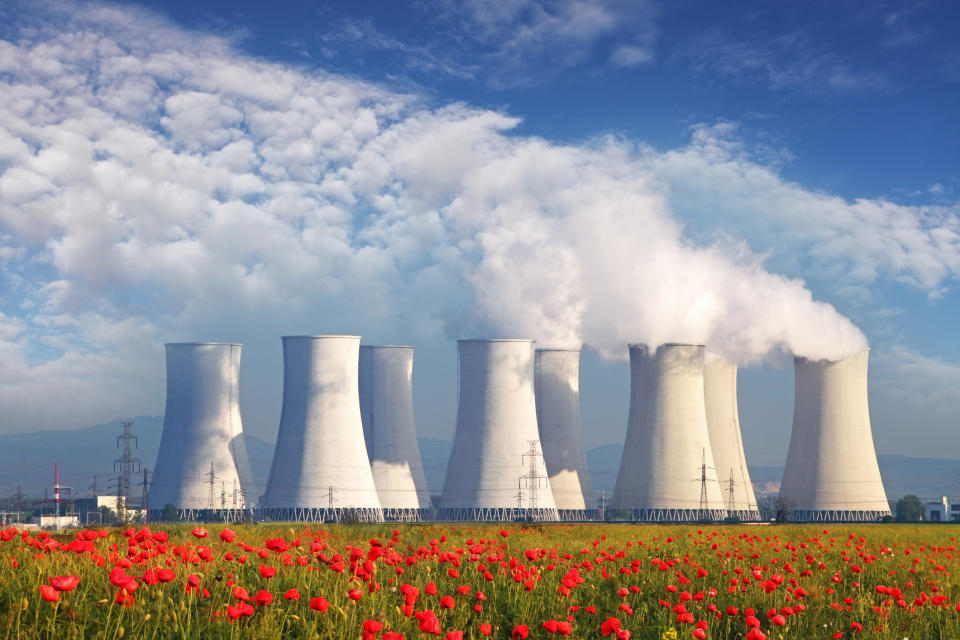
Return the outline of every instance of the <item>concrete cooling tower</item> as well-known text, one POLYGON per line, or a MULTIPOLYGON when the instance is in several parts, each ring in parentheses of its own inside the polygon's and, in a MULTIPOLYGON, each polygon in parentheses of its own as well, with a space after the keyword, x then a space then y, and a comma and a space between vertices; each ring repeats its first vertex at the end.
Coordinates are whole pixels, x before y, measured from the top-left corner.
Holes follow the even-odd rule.
POLYGON ((879 470, 872 437, 868 403, 867 372, 869 351, 865 350, 842 361, 812 361, 802 358, 795 358, 795 406, 793 427, 780 495, 792 510, 791 519, 795 521, 826 522, 837 521, 874 521, 891 514, 879 470))
POLYGON ((359 387, 360 409, 366 446, 375 485, 386 520, 418 521, 430 518, 432 506, 420 454, 415 427, 412 386, 414 348, 409 346, 377 346, 361 345, 359 353, 359 387))
POLYGON ((501 521, 517 519, 556 520, 558 515, 539 445, 534 388, 534 344, 532 340, 458 340, 459 368, 459 397, 455 439, 445 479, 439 514, 442 520, 486 520, 501 521))
POLYGON ((253 500, 245 493, 253 490, 238 400, 238 391, 241 345, 221 343, 169 343, 165 345, 166 367, 166 404, 161 439, 148 498, 154 517, 160 516, 167 504, 175 505, 181 520, 212 519, 233 521, 240 518, 253 500))
POLYGON ((359 336, 286 336, 282 338, 284 359, 283 402, 277 442, 263 503, 263 517, 278 520, 311 521, 338 521, 346 517, 363 521, 382 521, 383 515, 367 456, 359 405, 358 380, 359 336))
POLYGON ((725 503, 718 483, 707 426, 704 399, 704 347, 699 345, 668 344, 659 347, 653 355, 645 345, 630 345, 631 393, 626 440, 611 508, 630 511, 632 518, 644 521, 676 521, 721 520, 726 516, 725 503))
POLYGON ((761 519, 759 513, 745 458, 741 435, 737 402, 737 365, 710 353, 704 367, 704 398, 708 428, 716 472, 729 516, 745 521, 753 521, 761 519))
POLYGON ((579 401, 579 372, 581 351, 577 349, 536 349, 535 355, 534 378, 537 418, 544 460, 557 509, 561 520, 585 520, 595 517, 594 498, 587 465, 581 428, 579 401))

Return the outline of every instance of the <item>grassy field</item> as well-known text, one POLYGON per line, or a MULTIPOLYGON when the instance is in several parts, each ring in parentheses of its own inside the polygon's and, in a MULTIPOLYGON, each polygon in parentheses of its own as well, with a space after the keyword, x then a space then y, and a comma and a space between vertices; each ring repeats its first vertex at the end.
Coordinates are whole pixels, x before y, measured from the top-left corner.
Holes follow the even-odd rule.
POLYGON ((960 638, 960 585, 954 527, 894 525, 816 526, 463 525, 402 525, 170 527, 91 530, 51 536, 5 529, 0 538, 0 638, 359 638, 391 640, 429 638, 625 638, 659 640, 681 638, 811 639, 818 638, 960 638))

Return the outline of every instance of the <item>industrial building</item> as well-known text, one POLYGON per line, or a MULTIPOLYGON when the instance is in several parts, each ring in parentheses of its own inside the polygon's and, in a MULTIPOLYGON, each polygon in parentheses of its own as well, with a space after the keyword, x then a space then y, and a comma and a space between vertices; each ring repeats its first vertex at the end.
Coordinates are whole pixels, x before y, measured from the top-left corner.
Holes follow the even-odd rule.
POLYGON ((534 378, 537 418, 543 455, 555 503, 561 520, 583 520, 596 518, 595 503, 586 458, 581 428, 579 399, 580 349, 537 348, 535 354, 534 378))
POLYGON ((793 426, 780 495, 792 508, 791 519, 799 522, 876 521, 891 513, 882 483, 872 437, 868 403, 867 373, 869 349, 844 359, 835 361, 795 358, 795 405, 793 426))
POLYGON ((286 336, 282 337, 284 369, 282 410, 276 446, 261 510, 262 517, 274 520, 310 521, 355 520, 367 522, 383 520, 383 514, 367 455, 359 403, 358 378, 360 336, 321 335, 317 336, 286 336))
POLYGON ((165 411, 161 440, 149 493, 152 518, 160 516, 168 503, 176 507, 179 518, 186 520, 207 519, 233 521, 241 518, 249 505, 246 492, 252 485, 238 400, 241 345, 230 343, 167 343, 165 347, 167 381, 165 411))
POLYGON ((412 385, 414 347, 407 346, 361 345, 359 353, 359 397, 364 439, 376 489, 386 519, 397 521, 419 521, 432 517, 432 507, 416 435, 412 385))
POLYGON ((758 521, 760 516, 745 457, 741 434, 737 399, 737 365, 716 354, 708 353, 704 365, 704 400, 711 447, 717 475, 725 501, 728 517, 746 521, 758 521))
POLYGON ((534 341, 520 339, 458 340, 459 392, 455 436, 439 507, 439 518, 445 520, 476 520, 507 521, 517 519, 556 520, 558 515, 539 444, 534 384, 534 341))
POLYGON ((630 404, 626 439, 611 507, 635 520, 665 522, 681 521, 722 520, 726 515, 726 508, 717 477, 707 424, 704 400, 704 345, 666 344, 651 352, 648 346, 633 344, 629 346, 630 362, 630 404))

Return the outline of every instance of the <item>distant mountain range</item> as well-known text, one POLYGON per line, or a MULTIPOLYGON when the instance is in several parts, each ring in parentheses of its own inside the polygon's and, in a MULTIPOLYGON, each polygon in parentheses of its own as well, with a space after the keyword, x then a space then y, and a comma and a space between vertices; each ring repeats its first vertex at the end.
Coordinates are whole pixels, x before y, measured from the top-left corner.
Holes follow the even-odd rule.
MULTIPOLYGON (((114 476, 113 463, 122 453, 116 446, 116 436, 121 434, 124 418, 81 429, 65 431, 39 431, 30 433, 0 434, 0 499, 11 496, 20 486, 25 495, 39 497, 52 488, 54 462, 60 462, 61 484, 72 487, 78 497, 89 495, 94 474, 99 494, 111 492, 108 483, 114 476)), ((887 495, 894 500, 906 494, 915 494, 925 501, 943 495, 956 496, 960 482, 960 460, 932 458, 915 458, 898 455, 879 455, 878 459, 887 495)), ((622 445, 610 444, 596 447, 586 453, 594 489, 612 494, 622 452, 622 445)), ((434 496, 441 492, 452 442, 435 438, 418 438, 429 489, 434 496)), ((134 454, 152 471, 159 445, 162 421, 160 416, 138 416, 133 419, 132 433, 139 439, 134 454)), ((273 443, 247 435, 247 446, 258 491, 262 493, 273 457, 273 443)), ((759 466, 750 468, 751 477, 758 494, 776 493, 782 474, 782 467, 759 466)))

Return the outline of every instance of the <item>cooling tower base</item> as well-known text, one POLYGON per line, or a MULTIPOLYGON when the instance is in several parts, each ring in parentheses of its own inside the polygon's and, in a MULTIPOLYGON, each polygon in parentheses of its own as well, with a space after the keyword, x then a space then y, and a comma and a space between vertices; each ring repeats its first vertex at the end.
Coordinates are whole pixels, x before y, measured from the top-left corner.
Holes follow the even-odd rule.
POLYGON ((725 518, 738 520, 742 522, 756 522, 762 519, 758 510, 727 510, 725 518))
POLYGON ((261 520, 277 522, 337 522, 350 523, 354 522, 375 523, 384 522, 384 513, 382 509, 369 507, 348 508, 350 507, 319 508, 293 507, 295 508, 266 508, 258 510, 258 515, 261 520))
POLYGON ((727 510, 721 509, 645 508, 629 510, 630 514, 629 520, 644 522, 721 522, 727 515, 727 510))
POLYGON ((547 522, 559 520, 557 509, 545 508, 481 508, 442 508, 437 511, 437 519, 441 521, 477 521, 500 522, 527 521, 547 522))
POLYGON ((150 509, 148 513, 148 521, 153 522, 184 522, 235 523, 253 520, 253 511, 242 509, 176 509, 176 515, 175 520, 169 520, 170 513, 163 509, 150 509))
POLYGON ((875 522, 881 520, 883 517, 892 515, 890 510, 797 510, 790 513, 790 521, 795 522, 809 522, 813 523, 826 522, 875 522))
POLYGON ((599 511, 595 509, 558 509, 557 511, 560 521, 577 522, 582 522, 598 520, 599 518, 599 511))
POLYGON ((399 508, 384 508, 383 511, 384 520, 390 522, 421 522, 428 521, 433 519, 433 509, 399 508))

